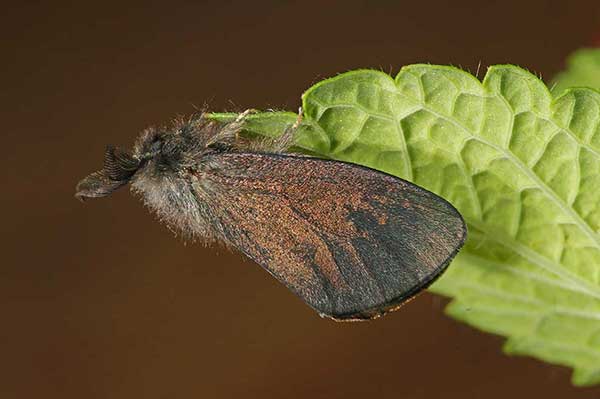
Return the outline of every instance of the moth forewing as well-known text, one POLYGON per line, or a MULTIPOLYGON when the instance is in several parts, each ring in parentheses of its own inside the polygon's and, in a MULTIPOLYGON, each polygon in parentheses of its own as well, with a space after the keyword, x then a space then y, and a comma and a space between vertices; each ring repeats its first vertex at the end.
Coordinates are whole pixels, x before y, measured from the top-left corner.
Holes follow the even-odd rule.
POLYGON ((287 155, 230 152, 210 155, 218 160, 220 168, 212 169, 205 178, 223 191, 211 207, 220 213, 216 216, 222 223, 226 240, 266 269, 321 314, 337 319, 357 319, 372 318, 394 308, 430 284, 440 275, 463 244, 466 230, 462 218, 450 204, 437 196, 408 182, 374 170, 347 163, 287 155), (244 170, 243 174, 230 174, 230 170, 244 170))

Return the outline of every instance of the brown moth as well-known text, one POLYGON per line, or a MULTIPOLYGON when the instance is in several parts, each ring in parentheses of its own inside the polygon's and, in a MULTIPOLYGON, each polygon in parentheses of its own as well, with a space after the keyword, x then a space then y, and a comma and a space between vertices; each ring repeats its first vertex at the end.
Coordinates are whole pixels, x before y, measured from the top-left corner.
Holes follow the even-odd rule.
POLYGON ((462 246, 466 236, 465 222, 455 208, 442 198, 405 180, 371 169, 353 164, 286 153, 300 120, 278 140, 254 142, 238 137, 249 111, 245 111, 233 122, 223 125, 210 121, 202 115, 179 121, 169 128, 147 129, 138 139, 131 154, 109 147, 106 152, 103 169, 88 176, 77 185, 76 196, 81 199, 105 196, 129 182, 133 191, 141 195, 145 202, 166 224, 188 236, 208 242, 221 242, 240 251, 260 265, 322 315, 338 320, 372 319, 398 307, 430 284, 443 272, 462 246))

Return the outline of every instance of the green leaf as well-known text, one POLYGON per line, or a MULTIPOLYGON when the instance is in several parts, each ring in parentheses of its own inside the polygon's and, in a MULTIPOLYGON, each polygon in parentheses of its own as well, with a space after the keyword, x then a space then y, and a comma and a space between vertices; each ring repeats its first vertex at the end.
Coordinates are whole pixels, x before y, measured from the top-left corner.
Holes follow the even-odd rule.
MULTIPOLYGON (((600 93, 587 89, 572 89, 554 100, 546 86, 535 76, 517 67, 501 65, 490 68, 482 83, 473 76, 456 68, 430 65, 411 65, 403 68, 395 79, 381 72, 370 70, 352 71, 321 82, 309 89, 303 96, 304 121, 299 133, 298 146, 319 156, 358 163, 411 180, 451 201, 467 220, 469 232, 467 244, 445 274, 431 289, 454 299, 446 310, 450 315, 482 330, 506 336, 505 353, 534 356, 544 361, 574 367, 573 384, 590 385, 600 381, 600 93)), ((296 119, 294 113, 263 113, 251 117, 247 129, 256 134, 276 135, 296 119)))
POLYGON ((578 50, 569 56, 567 60, 567 66, 566 70, 558 74, 554 79, 552 88, 552 92, 556 95, 561 93, 566 89, 573 87, 588 87, 596 89, 600 89, 600 48, 588 48, 578 50))

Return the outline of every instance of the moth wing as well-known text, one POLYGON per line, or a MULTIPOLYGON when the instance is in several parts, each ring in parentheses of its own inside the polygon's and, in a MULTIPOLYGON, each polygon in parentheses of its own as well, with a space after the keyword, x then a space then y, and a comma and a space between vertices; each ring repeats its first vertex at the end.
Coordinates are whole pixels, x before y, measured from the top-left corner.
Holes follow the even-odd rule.
POLYGON ((376 317, 400 305, 433 282, 444 270, 463 244, 466 236, 466 227, 459 213, 446 201, 434 194, 411 183, 387 174, 353 164, 291 155, 225 152, 211 156, 207 163, 213 166, 205 174, 205 185, 215 185, 221 195, 213 196, 213 209, 220 209, 218 217, 225 239, 268 271, 322 315, 337 319, 366 319, 376 317))

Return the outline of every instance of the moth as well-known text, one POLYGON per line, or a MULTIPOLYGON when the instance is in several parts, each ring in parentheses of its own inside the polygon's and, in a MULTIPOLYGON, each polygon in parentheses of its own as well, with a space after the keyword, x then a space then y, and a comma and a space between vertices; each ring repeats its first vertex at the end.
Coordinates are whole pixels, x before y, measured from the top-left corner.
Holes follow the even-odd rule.
POLYGON ((242 138, 240 133, 250 111, 246 111, 228 124, 213 123, 203 114, 176 121, 170 127, 146 129, 138 138, 131 153, 107 147, 103 168, 80 181, 76 188, 76 197, 82 199, 106 196, 128 183, 165 224, 186 236, 209 243, 220 242, 241 252, 261 266, 323 316, 339 320, 372 319, 398 307, 428 286, 444 271, 465 241, 467 227, 458 211, 444 199, 412 183, 379 171, 349 163, 288 153, 301 118, 278 139, 257 141, 242 138))

